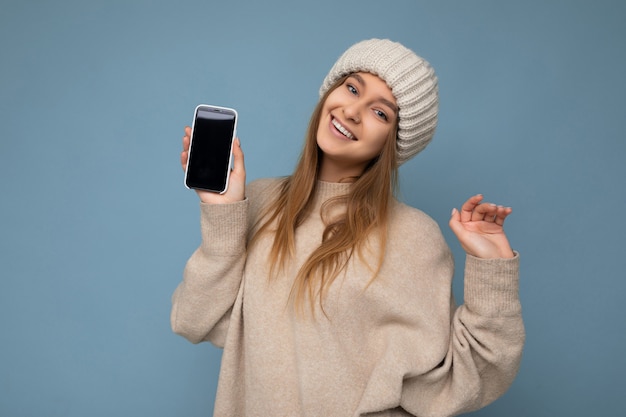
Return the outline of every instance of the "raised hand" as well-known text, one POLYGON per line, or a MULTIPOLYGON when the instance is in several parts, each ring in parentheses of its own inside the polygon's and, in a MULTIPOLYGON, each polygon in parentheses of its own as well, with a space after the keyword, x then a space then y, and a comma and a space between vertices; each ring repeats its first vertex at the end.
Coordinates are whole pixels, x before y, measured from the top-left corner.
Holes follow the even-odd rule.
POLYGON ((455 234, 466 253, 476 257, 489 259, 500 258, 510 258, 514 256, 503 227, 505 220, 512 212, 512 208, 482 202, 483 196, 479 194, 471 197, 464 203, 460 211, 453 209, 449 225, 455 234))
MULTIPOLYGON (((214 204, 219 204, 230 203, 243 200, 245 197, 245 183, 246 177, 243 150, 241 148, 239 138, 236 138, 233 147, 233 156, 234 158, 233 169, 230 174, 228 187, 227 191, 223 194, 199 190, 195 190, 201 201, 205 203, 214 204)), ((183 171, 186 169, 189 153, 191 132, 191 127, 187 126, 184 128, 185 134, 182 140, 183 149, 180 156, 180 160, 183 171)))

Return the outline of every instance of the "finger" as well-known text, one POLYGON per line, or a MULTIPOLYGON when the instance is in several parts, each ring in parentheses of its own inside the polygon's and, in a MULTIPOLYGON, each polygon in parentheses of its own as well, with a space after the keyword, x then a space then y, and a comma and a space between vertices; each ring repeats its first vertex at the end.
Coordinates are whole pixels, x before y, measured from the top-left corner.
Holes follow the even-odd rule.
POLYGON ((187 166, 188 155, 188 151, 185 151, 181 152, 181 164, 183 171, 185 171, 187 166))
POLYGON ((192 130, 188 127, 185 127, 185 136, 183 136, 182 141, 182 145, 183 149, 180 155, 181 166, 184 172, 186 170, 189 153, 190 143, 190 130, 192 130))
POLYGON ((189 149, 189 145, 191 142, 191 129, 189 126, 185 126, 185 133, 183 136, 183 149, 184 151, 188 149, 189 149))
POLYGON ((461 206, 460 220, 462 222, 472 221, 472 214, 477 206, 479 205, 483 198, 482 194, 478 194, 471 197, 461 206))
POLYGON ((458 236, 463 232, 463 227, 461 224, 461 214, 455 207, 452 211, 451 216, 449 222, 449 226, 454 233, 458 236))
POLYGON ((503 226, 505 219, 512 213, 512 209, 513 208, 509 207, 498 206, 498 208, 494 221, 497 225, 503 226))
POLYGON ((245 175, 245 167, 244 156, 239 138, 236 138, 234 143, 233 150, 234 161, 233 168, 233 172, 238 174, 245 175))
POLYGON ((184 129, 185 133, 182 139, 183 151, 188 151, 190 146, 191 139, 191 128, 187 126, 186 125, 184 129))
POLYGON ((487 203, 482 203, 476 207, 472 213, 471 220, 474 221, 483 221, 494 222, 497 211, 497 207, 495 204, 487 203))

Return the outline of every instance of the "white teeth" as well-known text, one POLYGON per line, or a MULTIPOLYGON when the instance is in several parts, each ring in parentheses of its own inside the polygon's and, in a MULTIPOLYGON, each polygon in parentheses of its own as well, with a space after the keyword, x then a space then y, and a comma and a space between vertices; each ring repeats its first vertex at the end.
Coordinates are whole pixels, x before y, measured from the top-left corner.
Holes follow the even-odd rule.
POLYGON ((354 136, 345 128, 335 119, 332 119, 332 124, 344 135, 348 138, 352 140, 354 139, 354 136))

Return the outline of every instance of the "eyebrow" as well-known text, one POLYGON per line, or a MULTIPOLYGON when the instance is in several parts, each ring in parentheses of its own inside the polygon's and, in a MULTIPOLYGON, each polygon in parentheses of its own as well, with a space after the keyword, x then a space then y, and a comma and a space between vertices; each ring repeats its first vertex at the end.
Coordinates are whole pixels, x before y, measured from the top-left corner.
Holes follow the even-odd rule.
MULTIPOLYGON (((379 101, 384 104, 388 106, 397 116, 398 112, 398 109, 396 105, 392 102, 383 97, 379 97, 378 100, 379 101)), ((358 83, 365 87, 367 85, 366 84, 363 78, 358 74, 354 73, 349 76, 357 80, 358 83)))

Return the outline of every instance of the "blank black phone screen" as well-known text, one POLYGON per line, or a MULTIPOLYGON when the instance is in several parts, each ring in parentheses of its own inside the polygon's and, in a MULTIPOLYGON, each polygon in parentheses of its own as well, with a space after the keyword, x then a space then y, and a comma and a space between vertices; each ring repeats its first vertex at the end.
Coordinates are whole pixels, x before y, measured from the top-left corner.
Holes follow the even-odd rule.
POLYGON ((230 164, 230 155, 235 124, 235 115, 222 110, 218 111, 198 109, 194 123, 186 177, 187 187, 220 192, 226 189, 230 164))

